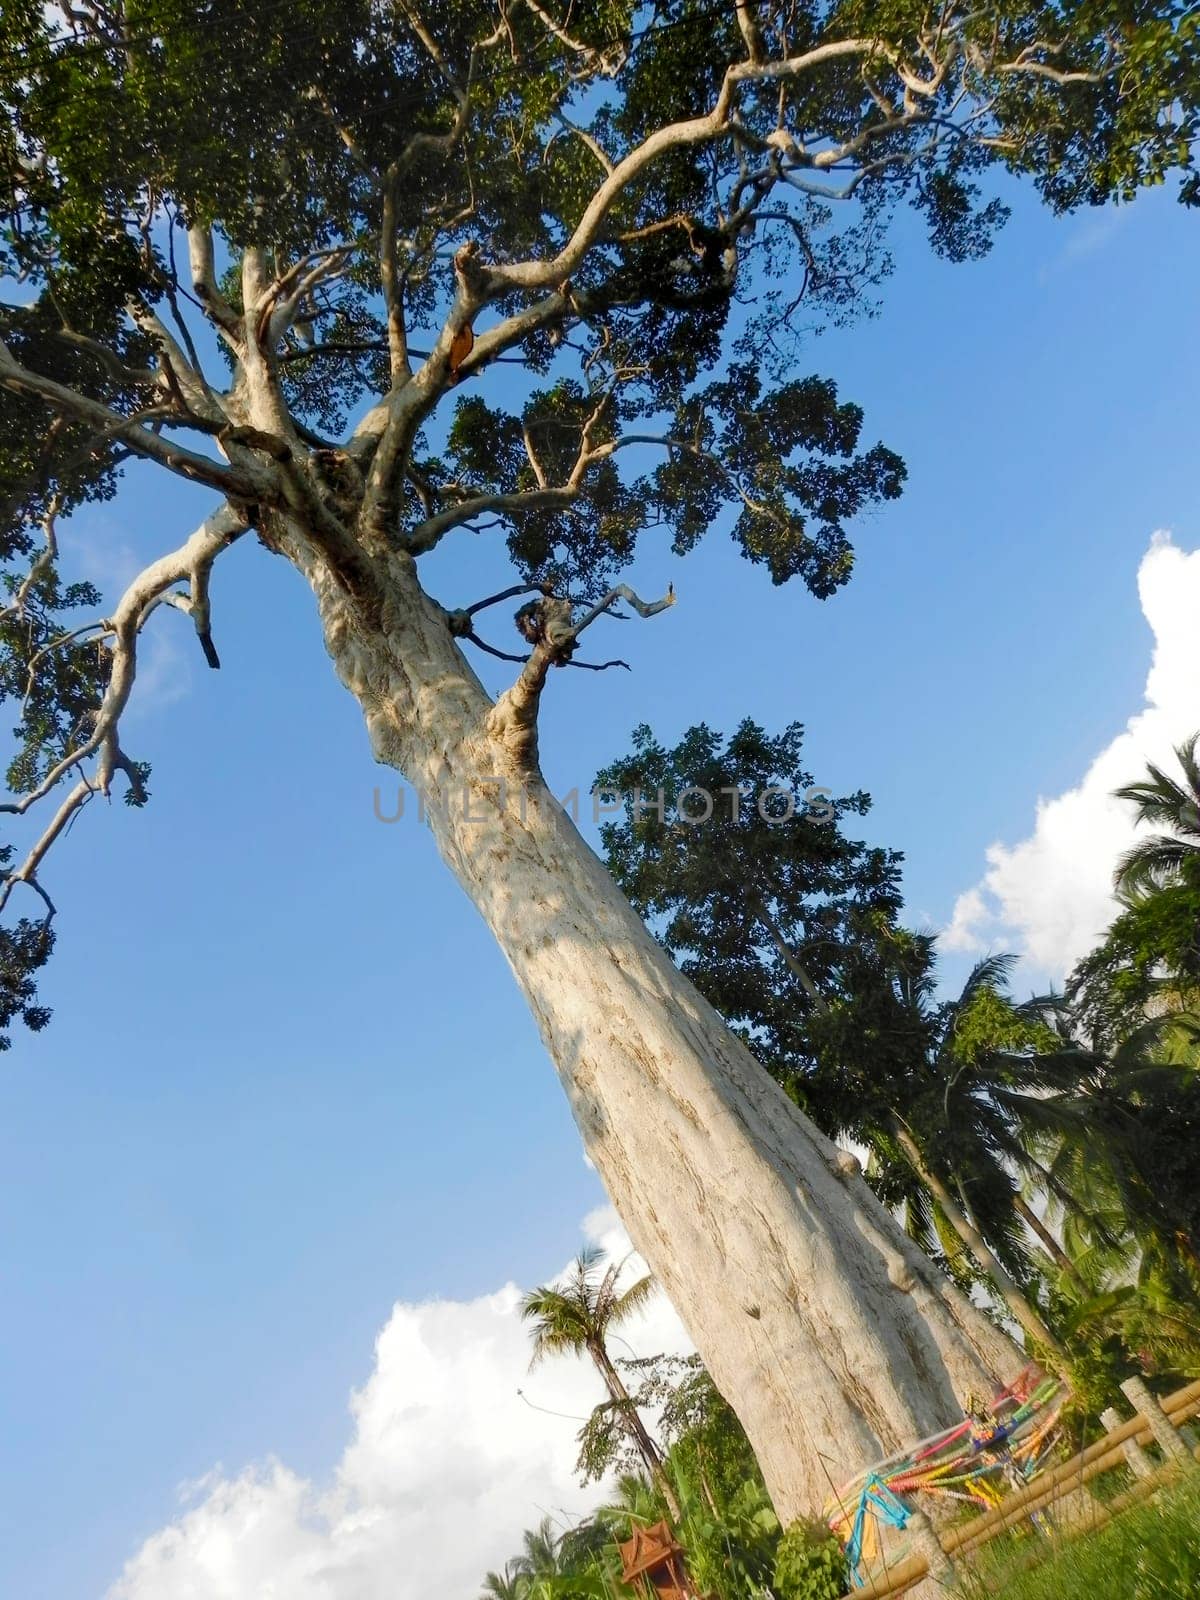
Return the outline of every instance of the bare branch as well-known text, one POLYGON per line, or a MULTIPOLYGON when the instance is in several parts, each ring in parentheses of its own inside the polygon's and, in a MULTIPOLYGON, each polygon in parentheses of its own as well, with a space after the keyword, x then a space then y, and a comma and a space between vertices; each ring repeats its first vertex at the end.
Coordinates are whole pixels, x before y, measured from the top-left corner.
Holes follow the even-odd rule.
POLYGON ((266 291, 259 313, 264 345, 273 352, 285 332, 318 285, 345 276, 353 255, 375 242, 375 236, 371 235, 332 249, 309 252, 275 279, 266 291))
POLYGON ((614 587, 573 626, 566 637, 572 642, 601 615, 610 610, 617 600, 625 600, 642 618, 648 618, 674 606, 676 599, 673 584, 669 584, 667 594, 660 600, 648 603, 642 601, 629 586, 622 584, 614 587))
POLYGON ((139 371, 122 363, 115 352, 101 342, 79 333, 72 328, 65 326, 55 332, 54 337, 69 343, 90 355, 103 366, 109 375, 118 385, 145 388, 155 388, 159 380, 147 370, 139 371))
POLYGON ((620 659, 615 659, 600 663, 585 662, 572 659, 563 663, 564 666, 583 670, 600 671, 608 670, 612 668, 622 668, 627 671, 633 671, 628 662, 620 659))
POLYGON ((380 253, 380 271, 387 322, 387 338, 392 384, 412 376, 407 342, 407 332, 403 304, 404 288, 397 261, 397 222, 396 205, 397 175, 390 169, 385 182, 382 210, 382 237, 380 253))
POLYGON ((661 156, 670 151, 734 136, 739 131, 733 117, 736 90, 741 84, 795 77, 835 59, 860 57, 892 59, 894 53, 877 40, 852 38, 828 42, 798 56, 774 62, 743 61, 728 68, 713 108, 707 115, 677 122, 658 129, 621 160, 592 197, 566 246, 551 260, 529 261, 488 269, 489 295, 497 295, 513 288, 536 289, 550 287, 572 276, 599 234, 604 220, 625 189, 661 156))
POLYGON ((139 628, 139 632, 154 609, 160 604, 169 606, 190 617, 193 622, 199 643, 208 665, 212 670, 219 670, 221 663, 211 637, 211 614, 209 594, 209 580, 216 552, 210 558, 199 561, 189 574, 189 593, 169 589, 144 609, 139 628))
MULTIPOLYGON (((615 165, 599 143, 589 131, 569 119, 561 110, 556 108, 553 114, 563 131, 579 139, 594 157, 606 175, 611 175, 615 169, 615 165)), ((547 146, 547 155, 552 146, 553 139, 547 146)))
POLYGON ((107 619, 99 619, 63 633, 50 640, 33 654, 28 665, 25 692, 22 703, 21 712, 23 718, 35 686, 36 672, 41 661, 58 649, 62 648, 89 633, 98 633, 102 635, 111 632, 111 625, 107 619))
POLYGON ((525 594, 546 592, 546 585, 540 584, 523 584, 515 585, 483 599, 466 608, 463 615, 471 617, 494 605, 525 594))
POLYGON ((109 795, 113 775, 123 771, 136 795, 141 785, 141 775, 119 746, 119 720, 129 700, 135 680, 138 635, 146 619, 172 586, 185 578, 193 582, 193 607, 199 632, 201 621, 207 629, 207 579, 215 558, 249 526, 245 518, 226 505, 207 519, 180 548, 149 565, 128 587, 106 628, 112 638, 112 663, 108 683, 87 738, 63 757, 37 786, 16 802, 0 805, 0 812, 23 814, 51 793, 73 769, 80 777, 62 801, 50 821, 23 860, 0 887, 0 911, 17 883, 26 883, 41 894, 52 914, 53 908, 37 880, 39 868, 52 847, 95 794, 109 795), (95 756, 95 767, 90 775, 83 771, 83 763, 95 756))
POLYGON ((157 351, 171 385, 182 400, 184 408, 210 420, 224 419, 225 415, 196 360, 184 350, 159 317, 139 299, 131 297, 125 308, 135 324, 147 336, 157 351))
POLYGON ((23 814, 49 794, 69 771, 101 749, 114 734, 133 688, 136 671, 137 638, 144 621, 168 590, 181 581, 193 580, 198 572, 206 577, 216 557, 250 525, 245 517, 227 504, 207 519, 182 546, 147 566, 127 588, 110 621, 113 660, 108 683, 89 736, 60 760, 34 789, 15 802, 0 804, 0 813, 23 814))
POLYGON ((240 343, 241 329, 239 318, 221 294, 216 282, 213 240, 211 230, 205 227, 193 226, 187 232, 190 265, 194 292, 215 324, 236 349, 240 343))
POLYGON ((565 25, 560 24, 535 0, 524 0, 526 7, 558 42, 581 59, 586 69, 598 72, 601 76, 614 77, 626 60, 626 51, 621 43, 617 42, 605 49, 599 49, 573 37, 565 25))
POLYGON ((757 7, 753 0, 735 0, 735 9, 736 17, 749 60, 753 63, 758 64, 766 60, 766 49, 757 14, 757 7))
POLYGON ((560 509, 570 504, 577 498, 578 490, 570 487, 540 489, 504 494, 487 494, 475 496, 426 519, 408 537, 407 548, 411 554, 421 555, 434 548, 445 534, 453 528, 469 523, 479 516, 491 512, 505 513, 539 509, 560 509))
POLYGON ((673 585, 660 601, 643 602, 628 585, 616 585, 576 623, 571 602, 550 595, 517 611, 518 628, 533 646, 519 679, 498 698, 488 718, 488 731, 509 749, 516 761, 532 767, 537 757, 537 719, 541 696, 550 667, 577 664, 590 670, 606 670, 612 666, 628 667, 624 661, 600 663, 573 663, 572 656, 579 634, 620 599, 625 601, 640 615, 647 618, 675 605, 673 585))
POLYGON ((0 619, 12 615, 22 619, 27 600, 39 580, 57 558, 58 550, 56 531, 56 519, 62 504, 58 493, 52 496, 42 520, 44 545, 10 602, 0 612, 0 619))
POLYGON ((518 663, 527 663, 530 658, 529 653, 520 654, 503 651, 482 640, 473 630, 462 635, 463 639, 492 656, 506 661, 518 663))

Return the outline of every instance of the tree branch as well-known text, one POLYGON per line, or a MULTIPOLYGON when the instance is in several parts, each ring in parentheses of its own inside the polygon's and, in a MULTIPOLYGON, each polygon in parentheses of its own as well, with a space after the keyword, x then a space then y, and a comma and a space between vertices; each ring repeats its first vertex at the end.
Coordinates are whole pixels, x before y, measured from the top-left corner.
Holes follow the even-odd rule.
MULTIPOLYGON (((667 595, 659 601, 644 603, 628 585, 616 585, 576 623, 572 621, 572 603, 549 595, 517 612, 518 628, 534 646, 517 681, 497 699, 487 721, 489 733, 505 746, 517 762, 531 768, 537 760, 537 717, 542 693, 550 667, 573 664, 571 659, 578 636, 619 599, 624 600, 642 617, 650 617, 676 604, 673 586, 669 586, 667 595)), ((612 666, 629 667, 623 660, 596 664, 578 663, 590 670, 604 670, 612 666)))
POLYGON ((194 226, 187 230, 190 266, 194 293, 214 323, 236 350, 240 346, 241 325, 237 315, 221 294, 216 281, 212 232, 206 227, 194 226))
MULTIPOLYGON (((112 639, 112 663, 108 681, 88 737, 59 760, 36 786, 15 802, 0 804, 0 813, 23 815, 52 792, 73 769, 81 775, 19 867, 9 874, 0 892, 0 911, 16 883, 36 884, 36 875, 47 853, 84 805, 96 794, 108 795, 115 772, 123 771, 136 788, 141 783, 137 770, 122 752, 119 741, 119 721, 129 701, 136 675, 138 638, 144 622, 169 589, 180 581, 189 580, 203 591, 214 561, 249 525, 245 517, 226 505, 213 514, 176 550, 147 566, 127 588, 106 628, 112 639), (82 771, 82 763, 94 756, 97 762, 90 777, 82 771)), ((200 602, 203 619, 207 626, 206 597, 200 602)))
POLYGON ((73 416, 92 424, 100 435, 121 438, 135 454, 154 461, 181 476, 216 488, 237 500, 256 500, 274 488, 274 478, 263 469, 247 464, 239 468, 226 467, 141 426, 136 418, 126 417, 60 383, 31 371, 15 360, 5 343, 0 339, 0 384, 11 390, 35 396, 60 414, 73 416))
POLYGON ((436 546, 448 531, 488 512, 507 512, 541 509, 559 509, 572 503, 578 497, 578 489, 569 487, 547 487, 536 490, 475 496, 426 519, 409 535, 406 547, 412 555, 425 554, 436 546))

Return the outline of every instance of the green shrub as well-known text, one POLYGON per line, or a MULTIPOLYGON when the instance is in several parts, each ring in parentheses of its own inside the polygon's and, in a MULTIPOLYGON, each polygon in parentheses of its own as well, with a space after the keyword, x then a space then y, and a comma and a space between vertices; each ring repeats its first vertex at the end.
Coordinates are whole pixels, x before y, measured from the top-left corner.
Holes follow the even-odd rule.
POLYGON ((839 1600, 850 1586, 844 1554, 838 1541, 823 1523, 801 1521, 791 1525, 780 1540, 774 1571, 774 1589, 780 1600, 839 1600))

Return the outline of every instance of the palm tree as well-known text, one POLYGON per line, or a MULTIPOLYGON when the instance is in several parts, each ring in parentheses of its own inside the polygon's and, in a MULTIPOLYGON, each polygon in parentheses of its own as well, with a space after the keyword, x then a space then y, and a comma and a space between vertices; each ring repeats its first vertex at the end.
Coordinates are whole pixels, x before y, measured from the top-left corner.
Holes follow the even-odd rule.
POLYGON ((552 1520, 548 1515, 543 1517, 537 1528, 523 1532, 523 1551, 513 1564, 519 1575, 525 1579, 527 1585, 543 1580, 554 1579, 563 1575, 563 1568, 560 1558, 560 1538, 554 1533, 552 1520))
POLYGON ((1114 878, 1118 891, 1127 893, 1161 886, 1178 880, 1191 866, 1200 868, 1200 731, 1178 746, 1174 752, 1182 772, 1182 782, 1150 763, 1147 778, 1115 790, 1116 797, 1132 802, 1137 808, 1136 823, 1148 823, 1171 831, 1140 840, 1121 858, 1114 878))
POLYGON ((1195 1066, 1172 1058, 1162 1042, 1171 1038, 1169 1019, 1146 1020, 1108 1053, 1075 1047, 1076 1074, 1073 1086, 1046 1099, 1040 1107, 1044 1143, 1052 1152, 1051 1171, 1069 1191, 1088 1197, 1083 1212, 1110 1210, 1124 1222, 1115 1252, 1111 1240, 1095 1237, 1093 1222, 1084 1228, 1115 1257, 1129 1256, 1131 1239, 1141 1252, 1166 1250, 1199 1265, 1200 1215, 1194 1178, 1195 1131, 1200 1123, 1200 1081, 1195 1066))
POLYGON ((1067 993, 1074 1006, 1077 1024, 1095 1047, 1115 1048, 1147 1018, 1180 1017, 1200 1009, 1200 733, 1178 746, 1179 778, 1151 764, 1145 779, 1115 791, 1136 807, 1136 822, 1167 830, 1140 839, 1119 861, 1113 881, 1120 909, 1100 944, 1080 962, 1068 981, 1067 993))
POLYGON ((501 1572, 487 1571, 481 1585, 481 1600, 524 1600, 528 1586, 526 1573, 521 1569, 519 1557, 516 1561, 506 1562, 501 1572))
POLYGON ((602 1529, 592 1538, 590 1524, 556 1535, 551 1517, 545 1515, 536 1528, 523 1532, 523 1553, 506 1565, 503 1576, 490 1572, 483 1581, 484 1594, 494 1600, 605 1600, 607 1586, 599 1551, 603 1541, 602 1529))
POLYGON ((607 1333, 646 1305, 653 1290, 653 1279, 647 1274, 622 1291, 618 1287, 624 1262, 612 1263, 602 1270, 603 1252, 589 1247, 581 1252, 561 1285, 543 1285, 529 1292, 522 1301, 522 1316, 533 1325, 533 1366, 548 1356, 567 1353, 588 1355, 600 1373, 614 1408, 676 1521, 680 1516, 680 1506, 666 1473, 662 1454, 647 1430, 607 1349, 607 1333))
POLYGON ((1004 993, 1012 957, 994 956, 978 963, 955 1000, 936 1002, 933 938, 887 927, 878 938, 865 931, 847 957, 842 996, 820 1020, 817 1072, 810 1084, 808 1110, 830 1130, 865 1145, 872 1155, 870 1175, 885 1202, 905 1209, 910 1233, 961 1273, 968 1258, 1038 1347, 1059 1356, 1062 1348, 1022 1284, 1031 1275, 1022 1198, 1011 1161, 1028 1167, 1010 1105, 1001 1110, 994 1091, 1005 1089, 1011 1102, 1039 1081, 1039 1069, 1030 1044, 1043 1033, 1038 1003, 1016 1007, 1004 993))
POLYGON ((624 1520, 631 1523, 653 1523, 661 1519, 661 1503, 653 1484, 637 1472, 627 1472, 619 1475, 614 1485, 613 1498, 597 1513, 608 1520, 624 1520))

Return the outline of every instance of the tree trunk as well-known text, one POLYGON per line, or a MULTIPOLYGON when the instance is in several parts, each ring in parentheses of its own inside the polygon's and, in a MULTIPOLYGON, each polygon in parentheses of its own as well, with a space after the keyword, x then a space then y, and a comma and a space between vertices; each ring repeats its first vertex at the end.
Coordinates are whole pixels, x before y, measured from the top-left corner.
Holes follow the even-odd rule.
POLYGON ((893 1123, 893 1130, 910 1164, 934 1197, 949 1222, 979 1266, 988 1277, 1015 1319, 1039 1345, 1058 1355, 1063 1354, 1061 1346, 1028 1299, 1013 1281, 989 1247, 979 1231, 954 1199, 948 1188, 926 1162, 919 1147, 909 1131, 896 1119, 893 1123))
POLYGON ((612 1400, 620 1406, 625 1428, 642 1458, 649 1475, 664 1499, 676 1529, 681 1521, 681 1510, 677 1496, 667 1474, 662 1453, 646 1428, 615 1366, 601 1343, 588 1347, 612 1400))
POLYGON ((1054 1264, 1078 1285, 1083 1285, 1083 1280, 1075 1264, 1049 1228, 1019 1192, 1014 1194, 1014 1209, 1046 1250, 1054 1264))
MULTIPOLYGON (((423 795, 439 851, 499 942, 536 1018, 588 1151, 633 1241, 676 1308, 708 1369, 746 1429, 782 1522, 815 1512, 835 1485, 880 1456, 959 1420, 965 1398, 1011 1379, 1024 1363, 1017 1349, 953 1288, 902 1231, 862 1181, 858 1166, 809 1123, 657 946, 537 773, 528 713, 503 695, 494 707, 451 636, 446 613, 418 589, 408 556, 392 555, 381 592, 365 615, 311 551, 296 554, 317 594, 328 648, 343 681, 362 706, 376 759, 400 770, 423 795)), ((564 672, 554 685, 581 689, 564 672)))

